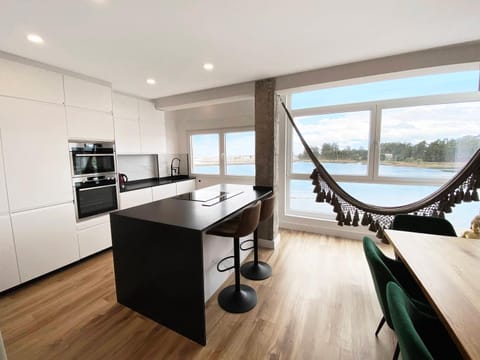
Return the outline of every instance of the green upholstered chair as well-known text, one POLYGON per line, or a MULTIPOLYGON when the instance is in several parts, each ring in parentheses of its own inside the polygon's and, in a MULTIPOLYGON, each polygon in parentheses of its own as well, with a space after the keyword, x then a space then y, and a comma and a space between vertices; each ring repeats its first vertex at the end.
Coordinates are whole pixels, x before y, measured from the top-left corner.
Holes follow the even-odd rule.
POLYGON ((433 234, 438 235, 453 236, 457 236, 455 230, 452 225, 448 220, 440 218, 424 216, 404 214, 399 214, 394 217, 391 227, 393 230, 397 230, 433 234))
POLYGON ((398 340, 403 360, 447 359, 452 360, 462 358, 457 348, 449 336, 443 325, 437 317, 429 313, 425 313, 414 304, 403 290, 394 282, 387 283, 387 300, 391 318, 398 340))
MULTIPOLYGON (((386 295, 387 282, 393 282, 405 289, 409 297, 413 298, 416 304, 426 312, 433 312, 424 297, 421 291, 413 278, 403 264, 384 255, 376 245, 374 241, 366 235, 363 239, 363 245, 365 254, 373 280, 377 296, 383 315, 375 332, 376 337, 386 321, 390 328, 394 329, 389 312, 386 295)), ((398 344, 394 356, 394 360, 398 355, 398 344)))

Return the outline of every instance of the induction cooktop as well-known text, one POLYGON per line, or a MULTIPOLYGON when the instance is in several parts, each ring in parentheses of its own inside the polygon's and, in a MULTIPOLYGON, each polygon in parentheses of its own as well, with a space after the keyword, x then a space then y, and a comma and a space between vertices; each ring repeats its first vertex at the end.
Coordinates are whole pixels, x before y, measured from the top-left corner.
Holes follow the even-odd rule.
POLYGON ((224 191, 206 190, 196 190, 196 191, 179 195, 175 198, 182 200, 202 202, 204 206, 210 206, 225 200, 239 194, 243 192, 243 191, 228 192, 224 191))

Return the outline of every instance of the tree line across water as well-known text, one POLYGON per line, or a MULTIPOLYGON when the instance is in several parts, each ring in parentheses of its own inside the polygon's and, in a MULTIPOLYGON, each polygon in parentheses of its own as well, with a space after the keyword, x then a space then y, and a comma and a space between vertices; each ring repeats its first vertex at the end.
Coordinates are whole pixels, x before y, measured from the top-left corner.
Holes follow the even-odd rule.
MULTIPOLYGON (((440 139, 430 142, 423 141, 416 144, 397 142, 391 142, 381 143, 380 148, 380 157, 381 161, 411 162, 467 162, 476 150, 480 149, 480 135, 475 136, 469 135, 454 139, 440 139)), ((313 146, 311 148, 314 154, 321 160, 358 161, 367 161, 368 157, 368 150, 361 148, 357 149, 353 149, 349 147, 342 149, 335 143, 324 143, 321 147, 313 146)), ((301 160, 309 159, 309 155, 305 151, 297 157, 301 160)))

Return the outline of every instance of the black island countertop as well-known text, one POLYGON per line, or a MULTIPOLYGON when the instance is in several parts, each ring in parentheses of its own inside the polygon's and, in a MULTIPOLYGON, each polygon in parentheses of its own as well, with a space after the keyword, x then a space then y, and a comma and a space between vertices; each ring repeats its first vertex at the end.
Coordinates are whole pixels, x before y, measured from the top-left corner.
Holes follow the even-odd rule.
POLYGON ((127 182, 124 186, 120 186, 120 193, 137 190, 145 188, 163 185, 189 180, 195 179, 195 177, 191 177, 188 175, 178 175, 176 176, 171 176, 165 177, 144 179, 131 181, 127 182))
POLYGON ((190 193, 184 194, 166 199, 114 212, 112 215, 134 218, 136 219, 193 230, 204 231, 213 225, 223 220, 228 217, 233 213, 266 196, 271 193, 271 188, 259 187, 255 187, 247 185, 225 184, 219 184, 190 193), (213 193, 225 192, 225 199, 213 198, 209 201, 196 201, 187 199, 189 194, 199 194, 204 192, 213 193))

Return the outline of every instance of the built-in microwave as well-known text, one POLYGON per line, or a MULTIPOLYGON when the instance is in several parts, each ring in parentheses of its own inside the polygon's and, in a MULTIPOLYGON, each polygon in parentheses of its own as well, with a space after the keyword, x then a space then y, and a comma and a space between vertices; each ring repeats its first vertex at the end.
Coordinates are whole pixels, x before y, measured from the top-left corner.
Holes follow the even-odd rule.
POLYGON ((86 142, 84 143, 76 142, 69 143, 71 162, 72 177, 96 176, 115 173, 115 150, 114 143, 108 142, 86 142))

